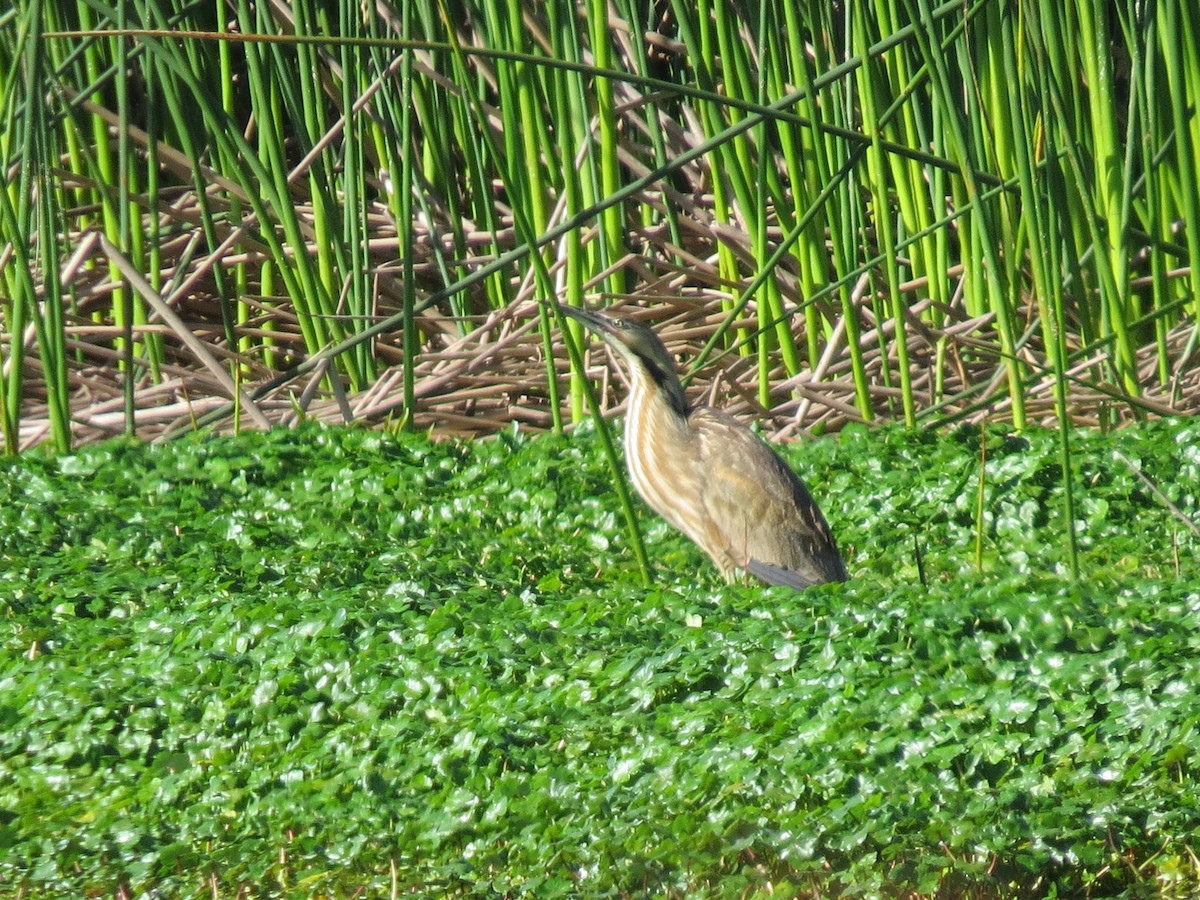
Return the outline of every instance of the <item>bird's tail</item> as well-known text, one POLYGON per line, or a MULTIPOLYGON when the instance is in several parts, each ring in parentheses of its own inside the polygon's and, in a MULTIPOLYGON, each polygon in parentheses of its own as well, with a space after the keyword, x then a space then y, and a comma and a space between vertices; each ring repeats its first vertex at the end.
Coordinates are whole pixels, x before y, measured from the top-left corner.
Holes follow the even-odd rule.
POLYGON ((773 586, 787 586, 800 591, 819 583, 811 579, 806 578, 794 571, 778 565, 767 563, 751 558, 746 565, 746 570, 752 575, 773 586))

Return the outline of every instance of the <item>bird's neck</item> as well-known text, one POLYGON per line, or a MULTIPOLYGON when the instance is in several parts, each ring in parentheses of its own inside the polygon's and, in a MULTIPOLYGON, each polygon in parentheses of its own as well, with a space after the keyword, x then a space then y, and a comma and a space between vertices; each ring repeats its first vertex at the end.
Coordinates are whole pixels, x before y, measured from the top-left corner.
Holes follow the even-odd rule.
POLYGON ((650 363, 644 363, 632 373, 631 406, 636 399, 636 405, 662 403, 670 411, 685 421, 690 412, 683 387, 676 373, 672 371, 665 371, 650 363))

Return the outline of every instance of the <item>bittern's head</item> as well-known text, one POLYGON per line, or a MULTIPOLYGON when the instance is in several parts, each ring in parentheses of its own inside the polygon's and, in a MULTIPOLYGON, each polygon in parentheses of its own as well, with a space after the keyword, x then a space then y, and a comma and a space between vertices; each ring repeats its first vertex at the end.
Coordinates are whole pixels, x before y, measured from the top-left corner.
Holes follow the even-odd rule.
POLYGON ((669 401, 680 413, 686 415, 686 403, 682 386, 676 373, 674 361, 662 342, 649 327, 638 322, 600 311, 560 305, 559 309, 566 315, 575 319, 594 332, 625 359, 630 369, 631 378, 635 381, 644 376, 666 393, 669 401))

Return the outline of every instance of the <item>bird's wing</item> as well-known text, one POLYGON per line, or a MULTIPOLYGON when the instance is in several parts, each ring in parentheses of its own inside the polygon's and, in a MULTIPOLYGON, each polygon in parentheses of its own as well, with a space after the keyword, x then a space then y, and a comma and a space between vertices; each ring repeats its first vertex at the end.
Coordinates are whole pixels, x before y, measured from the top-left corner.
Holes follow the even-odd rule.
POLYGON ((704 476, 702 499, 708 514, 712 541, 721 543, 733 565, 744 568, 767 582, 796 585, 846 579, 845 568, 827 523, 802 481, 765 442, 736 420, 717 410, 701 407, 693 412, 690 421, 699 436, 700 471, 704 476))

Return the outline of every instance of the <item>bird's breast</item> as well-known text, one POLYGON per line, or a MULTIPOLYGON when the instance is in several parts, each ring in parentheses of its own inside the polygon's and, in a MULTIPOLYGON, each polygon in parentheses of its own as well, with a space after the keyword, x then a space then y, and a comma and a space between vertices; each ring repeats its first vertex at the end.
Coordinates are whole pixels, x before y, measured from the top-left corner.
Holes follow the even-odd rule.
POLYGON ((698 486, 703 474, 698 471, 697 449, 687 420, 680 417, 665 401, 643 389, 635 388, 631 394, 624 437, 627 465, 635 488, 649 506, 674 526, 704 547, 704 510, 698 486))

